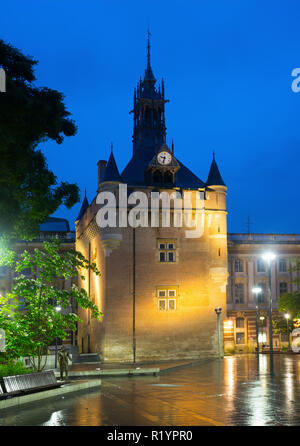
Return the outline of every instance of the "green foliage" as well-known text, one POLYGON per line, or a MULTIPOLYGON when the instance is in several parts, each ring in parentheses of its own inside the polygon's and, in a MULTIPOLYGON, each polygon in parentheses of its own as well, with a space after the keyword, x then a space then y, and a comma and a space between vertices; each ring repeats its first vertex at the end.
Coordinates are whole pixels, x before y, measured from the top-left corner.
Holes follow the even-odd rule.
POLYGON ((296 261, 296 266, 290 270, 297 272, 297 278, 292 281, 292 283, 297 285, 297 290, 291 293, 286 293, 280 296, 278 300, 278 307, 279 311, 283 312, 287 312, 291 315, 291 319, 296 318, 300 318, 300 278, 298 274, 300 270, 300 262, 296 261))
POLYGON ((86 291, 74 284, 69 290, 62 290, 53 284, 59 279, 70 279, 77 277, 79 270, 83 281, 85 277, 82 272, 89 269, 96 275, 100 274, 95 263, 90 264, 81 253, 74 250, 64 251, 60 249, 60 242, 57 238, 43 244, 43 250, 35 249, 32 254, 25 250, 15 265, 15 271, 20 274, 14 280, 14 284, 11 292, 7 294, 6 298, 11 301, 22 300, 25 308, 22 312, 15 312, 13 317, 6 317, 3 309, 0 313, 0 328, 5 329, 6 339, 6 355, 11 359, 26 356, 37 358, 31 361, 33 368, 39 372, 46 365, 41 363, 43 353, 55 338, 66 339, 66 329, 75 331, 77 322, 81 319, 74 313, 58 312, 55 307, 59 306, 62 310, 69 309, 73 302, 83 308, 90 310, 92 317, 99 319, 102 314, 97 307, 90 299, 86 291), (30 268, 35 278, 27 278, 22 274, 22 270, 30 268))
POLYGON ((59 144, 63 143, 64 136, 71 136, 76 134, 76 127, 64 105, 64 97, 62 93, 45 87, 41 88, 34 84, 35 78, 34 69, 38 62, 29 57, 24 55, 17 49, 0 39, 0 64, 6 72, 6 93, 0 95, 0 153, 1 165, 0 188, 0 234, 5 234, 11 238, 31 239, 39 233, 38 224, 42 222, 63 203, 69 208, 79 200, 79 191, 77 185, 64 182, 58 184, 57 179, 53 172, 49 169, 44 155, 37 147, 40 143, 50 139, 59 144))
POLYGON ((11 361, 6 364, 4 363, 0 363, 0 378, 8 376, 17 375, 27 374, 32 372, 33 371, 29 368, 25 367, 22 361, 16 361, 18 362, 11 361))
POLYGON ((287 332, 288 329, 290 333, 292 332, 294 328, 293 321, 291 320, 288 321, 288 325, 286 318, 281 314, 277 316, 273 316, 272 322, 273 330, 275 334, 286 334, 287 332))

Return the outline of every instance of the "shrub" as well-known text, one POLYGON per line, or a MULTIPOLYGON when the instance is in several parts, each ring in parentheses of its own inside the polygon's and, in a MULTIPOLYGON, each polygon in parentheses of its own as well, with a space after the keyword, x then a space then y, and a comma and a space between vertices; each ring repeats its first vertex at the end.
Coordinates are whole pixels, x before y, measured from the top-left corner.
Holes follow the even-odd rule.
POLYGON ((32 372, 32 370, 24 366, 23 362, 21 361, 17 361, 16 363, 12 361, 11 361, 7 363, 0 363, 0 378, 8 376, 16 375, 27 374, 32 372))

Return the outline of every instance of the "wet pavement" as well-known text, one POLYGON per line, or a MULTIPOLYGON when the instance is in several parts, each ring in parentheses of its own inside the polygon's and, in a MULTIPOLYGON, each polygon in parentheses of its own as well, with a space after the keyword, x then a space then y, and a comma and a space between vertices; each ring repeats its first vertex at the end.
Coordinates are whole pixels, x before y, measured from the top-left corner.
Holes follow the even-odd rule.
POLYGON ((200 425, 204 426, 245 425, 259 426, 270 425, 300 425, 300 355, 279 355, 274 355, 273 373, 270 373, 270 355, 260 355, 259 360, 253 355, 245 355, 226 357, 222 361, 214 360, 198 365, 170 371, 159 376, 148 376, 103 378, 101 390, 41 401, 16 409, 12 409, 0 412, 0 426, 18 425, 23 426, 57 426, 61 425, 72 426, 129 426, 150 425, 179 426, 200 425))

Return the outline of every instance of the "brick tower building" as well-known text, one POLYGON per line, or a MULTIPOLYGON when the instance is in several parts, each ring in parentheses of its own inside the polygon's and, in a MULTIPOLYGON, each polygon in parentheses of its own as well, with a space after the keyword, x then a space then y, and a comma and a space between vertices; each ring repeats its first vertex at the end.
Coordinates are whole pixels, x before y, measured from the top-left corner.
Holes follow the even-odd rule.
POLYGON ((165 108, 166 101, 163 81, 158 87, 151 67, 150 58, 150 46, 148 41, 147 64, 144 77, 138 84, 134 92, 133 117, 133 153, 125 169, 120 174, 112 150, 108 161, 98 161, 98 193, 111 192, 116 196, 117 218, 115 227, 99 227, 97 213, 103 206, 97 195, 90 204, 85 196, 76 224, 76 249, 80 251, 91 261, 95 261, 102 275, 98 277, 92 273, 81 283, 103 313, 102 321, 92 319, 88 311, 80 310, 81 323, 78 328, 78 341, 80 352, 98 352, 102 361, 143 361, 184 358, 198 358, 205 355, 216 355, 218 350, 216 307, 222 307, 221 321, 226 312, 226 288, 228 271, 226 189, 214 157, 206 183, 202 181, 195 175, 175 156, 173 143, 169 148, 166 141, 165 108), (121 211, 127 215, 134 206, 129 202, 125 212, 119 196, 120 185, 127 188, 127 196, 133 192, 144 192, 148 198, 152 192, 180 193, 183 198, 190 192, 192 196, 191 214, 195 215, 195 196, 202 193, 204 205, 201 214, 202 232, 200 237, 188 237, 185 226, 175 226, 175 203, 171 201, 171 223, 168 227, 163 224, 163 213, 159 207, 157 224, 153 225, 148 209, 140 208, 140 216, 148 225, 134 227, 120 223, 121 211))

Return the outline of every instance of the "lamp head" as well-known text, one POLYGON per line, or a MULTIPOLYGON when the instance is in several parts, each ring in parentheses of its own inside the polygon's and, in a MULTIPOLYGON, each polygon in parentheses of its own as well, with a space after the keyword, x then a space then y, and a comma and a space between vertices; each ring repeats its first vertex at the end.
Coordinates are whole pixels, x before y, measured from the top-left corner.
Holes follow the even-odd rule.
POLYGON ((59 312, 61 311, 61 307, 60 306, 56 306, 55 309, 58 313, 59 312))
POLYGON ((287 313, 283 316, 287 319, 291 318, 290 317, 290 315, 291 314, 287 313))
POLYGON ((222 309, 223 308, 219 307, 215 309, 215 311, 217 315, 220 314, 221 314, 222 310, 222 309))
POLYGON ((263 254, 262 257, 266 262, 270 262, 276 258, 276 255, 274 253, 270 252, 267 252, 263 254))
POLYGON ((262 289, 259 287, 253 287, 252 290, 253 293, 258 294, 262 292, 262 289))

